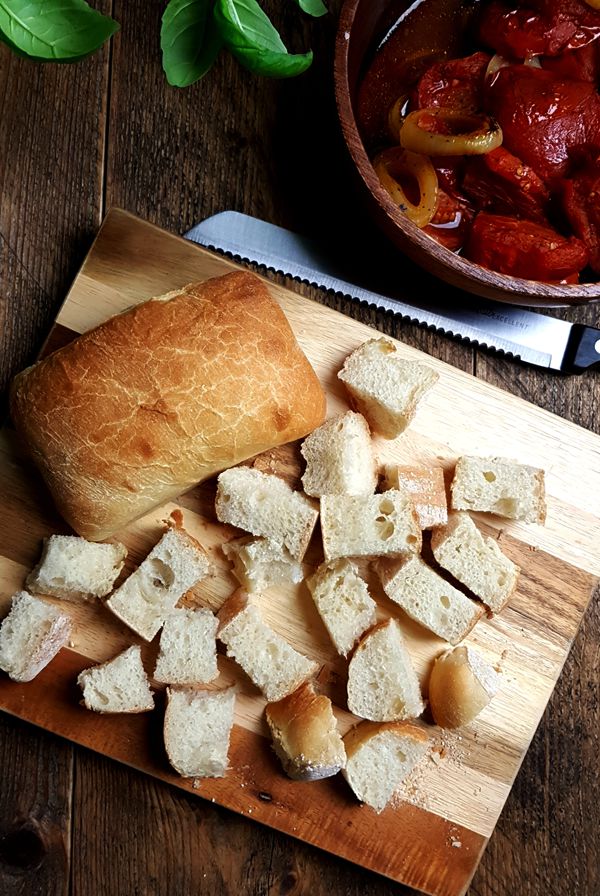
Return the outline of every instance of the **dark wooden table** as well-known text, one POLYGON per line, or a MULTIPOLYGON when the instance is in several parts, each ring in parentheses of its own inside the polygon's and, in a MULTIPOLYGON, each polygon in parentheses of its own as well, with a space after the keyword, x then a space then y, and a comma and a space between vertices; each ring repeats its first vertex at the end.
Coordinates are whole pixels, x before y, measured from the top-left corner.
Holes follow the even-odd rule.
MULTIPOLYGON (((316 22, 301 17, 294 3, 265 3, 294 50, 312 45, 317 57, 312 71, 296 81, 274 82, 251 77, 224 54, 206 80, 183 92, 168 87, 161 72, 158 38, 162 4, 139 0, 113 0, 112 11, 123 27, 110 48, 74 66, 40 66, 17 59, 0 45, 0 385, 3 395, 10 376, 34 355, 108 207, 118 205, 178 234, 213 212, 231 207, 314 235, 338 248, 373 239, 345 176, 343 149, 337 132, 331 74, 336 14, 316 22)), ((366 872, 11 719, 0 716, 0 896, 29 896, 72 893, 99 896, 222 894, 383 896, 403 889, 366 872)), ((592 604, 470 890, 471 896, 592 896, 600 895, 600 779, 598 757, 600 722, 600 610, 592 604)), ((600 373, 570 379, 532 370, 469 349, 340 300, 311 295, 585 427, 600 432, 600 373)), ((599 308, 565 312, 570 319, 599 324, 599 308)), ((415 275, 397 258, 397 277, 415 275)), ((108 0, 95 5, 110 13, 108 0)))

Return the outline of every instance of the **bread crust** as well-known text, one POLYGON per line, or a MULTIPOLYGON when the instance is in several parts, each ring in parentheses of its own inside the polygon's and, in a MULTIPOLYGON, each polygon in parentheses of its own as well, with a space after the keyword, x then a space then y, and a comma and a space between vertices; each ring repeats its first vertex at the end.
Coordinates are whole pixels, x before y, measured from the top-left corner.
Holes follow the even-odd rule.
POLYGON ((61 514, 79 534, 94 541, 106 538, 154 507, 172 499, 204 479, 258 453, 306 435, 325 419, 325 395, 279 306, 260 279, 249 272, 236 272, 201 283, 190 284, 162 299, 152 299, 114 317, 19 374, 13 381, 10 400, 12 418, 48 485, 61 514))

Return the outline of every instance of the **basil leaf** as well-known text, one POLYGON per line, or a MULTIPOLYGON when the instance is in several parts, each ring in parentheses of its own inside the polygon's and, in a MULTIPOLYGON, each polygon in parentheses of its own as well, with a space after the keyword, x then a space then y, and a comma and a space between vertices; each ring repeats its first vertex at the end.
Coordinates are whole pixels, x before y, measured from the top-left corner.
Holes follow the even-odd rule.
POLYGON ((189 86, 204 76, 214 62, 222 44, 212 13, 213 0, 170 0, 162 18, 161 35, 162 63, 169 85, 181 87, 189 86))
POLYGON ((254 73, 277 78, 291 77, 300 74, 310 66, 313 56, 311 51, 305 54, 289 54, 277 30, 255 0, 216 0, 214 14, 220 34, 233 55, 247 68, 254 73))
POLYGON ((326 14, 328 11, 322 0, 295 0, 295 1, 302 11, 314 17, 320 17, 326 14))
POLYGON ((91 8, 84 0, 0 0, 0 31, 6 43, 17 51, 32 59, 54 61, 75 61, 94 52, 119 29, 115 21, 91 8))

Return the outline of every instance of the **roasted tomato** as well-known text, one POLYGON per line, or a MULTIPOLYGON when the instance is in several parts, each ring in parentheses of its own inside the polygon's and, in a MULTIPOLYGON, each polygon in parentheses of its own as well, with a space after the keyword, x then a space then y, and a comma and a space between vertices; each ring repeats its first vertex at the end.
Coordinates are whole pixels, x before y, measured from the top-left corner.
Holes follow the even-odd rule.
POLYGON ((571 278, 584 268, 588 261, 588 252, 584 244, 575 237, 564 237, 549 227, 534 222, 480 212, 476 217, 467 240, 465 254, 471 260, 483 266, 507 275, 541 281, 560 281, 571 278))
POLYGON ((600 161, 597 160, 573 178, 564 182, 562 188, 563 206, 573 232, 585 243, 590 255, 590 265, 595 271, 600 273, 600 161))
POLYGON ((575 80, 588 81, 596 84, 600 76, 600 41, 597 40, 580 48, 566 51, 557 57, 547 57, 542 60, 542 67, 554 73, 557 77, 575 80))
POLYGON ((482 41, 502 55, 522 59, 535 55, 556 56, 564 51, 584 46, 597 38, 600 33, 600 14, 581 0, 528 0, 527 6, 516 8, 514 3, 509 4, 494 0, 482 12, 479 34, 482 41))
POLYGON ((431 223, 422 229, 439 243, 452 251, 457 251, 462 248, 474 215, 474 212, 465 199, 455 195, 450 195, 440 188, 438 194, 437 208, 431 223))
POLYGON ((505 148, 529 165, 543 180, 551 185, 568 172, 571 156, 577 156, 583 147, 594 149, 600 148, 600 99, 592 83, 557 78, 552 72, 523 65, 514 65, 499 70, 487 88, 488 108, 500 124, 504 137, 503 144, 505 148))
POLYGON ((491 56, 480 51, 468 57, 440 62, 430 67, 419 81, 416 92, 416 104, 418 108, 447 107, 455 111, 476 112, 482 108, 484 77, 491 56))
POLYGON ((546 208, 551 194, 533 169, 502 147, 483 156, 469 158, 466 163, 466 169, 462 184, 463 191, 475 202, 476 207, 487 209, 500 214, 517 215, 541 223, 546 223, 546 208))

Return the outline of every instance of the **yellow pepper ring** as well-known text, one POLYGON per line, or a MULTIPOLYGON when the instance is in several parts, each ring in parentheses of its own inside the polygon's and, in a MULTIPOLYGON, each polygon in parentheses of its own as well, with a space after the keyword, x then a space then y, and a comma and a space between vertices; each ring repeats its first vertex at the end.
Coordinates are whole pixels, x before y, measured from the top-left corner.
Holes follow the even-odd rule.
POLYGON ((408 94, 401 94, 390 108, 387 121, 389 135, 395 142, 400 143, 400 131, 403 121, 403 111, 408 99, 408 94))
POLYGON ((400 133, 401 146, 413 152, 433 156, 453 156, 486 154, 501 145, 503 137, 499 124, 490 116, 467 113, 441 107, 423 109, 412 112, 405 118, 400 133), (426 129, 423 124, 436 124, 440 122, 441 130, 449 130, 454 133, 441 133, 426 129))
POLYGON ((600 0, 584 0, 585 3, 593 9, 598 10, 600 10, 600 0))
POLYGON ((382 185, 407 217, 419 227, 425 227, 432 219, 436 211, 438 194, 438 183, 437 174, 431 162, 427 157, 404 150, 398 146, 383 151, 373 160, 373 166, 382 185), (412 202, 407 198, 404 190, 397 179, 403 175, 414 178, 420 192, 418 205, 412 202))

